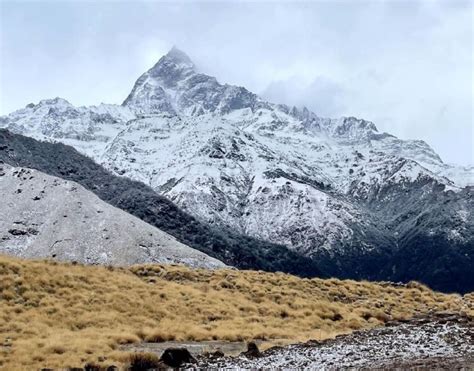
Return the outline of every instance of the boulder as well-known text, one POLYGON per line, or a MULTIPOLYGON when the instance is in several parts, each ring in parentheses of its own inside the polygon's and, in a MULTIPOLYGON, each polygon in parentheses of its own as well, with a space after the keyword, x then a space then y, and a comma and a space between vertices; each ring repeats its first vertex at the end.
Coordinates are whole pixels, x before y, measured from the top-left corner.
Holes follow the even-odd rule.
POLYGON ((180 367, 185 364, 192 363, 196 363, 195 359, 186 348, 167 348, 161 356, 160 360, 168 366, 176 368, 176 367, 180 367))

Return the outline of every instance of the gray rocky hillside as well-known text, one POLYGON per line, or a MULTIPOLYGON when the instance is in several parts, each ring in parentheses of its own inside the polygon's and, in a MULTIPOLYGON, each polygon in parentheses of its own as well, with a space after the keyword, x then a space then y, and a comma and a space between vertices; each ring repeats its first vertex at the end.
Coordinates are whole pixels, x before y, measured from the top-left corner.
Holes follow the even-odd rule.
POLYGON ((0 253, 30 258, 47 258, 93 264, 127 265, 148 262, 184 264, 193 267, 215 268, 225 266, 220 261, 181 243, 168 234, 119 209, 106 203, 77 183, 54 177, 32 169, 11 166, 6 164, 0 164, 0 194, 2 194, 2 207, 0 211, 0 253))

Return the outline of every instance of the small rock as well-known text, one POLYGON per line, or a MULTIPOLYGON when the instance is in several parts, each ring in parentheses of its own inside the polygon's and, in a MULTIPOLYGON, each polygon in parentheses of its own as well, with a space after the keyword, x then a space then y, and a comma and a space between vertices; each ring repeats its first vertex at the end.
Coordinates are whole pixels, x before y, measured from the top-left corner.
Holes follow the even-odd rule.
POLYGON ((6 338, 3 344, 4 347, 11 347, 12 345, 12 339, 10 338, 6 338))
POLYGON ((28 232, 24 230, 16 229, 12 229, 8 230, 9 233, 16 236, 23 235, 29 234, 28 233, 28 232))
POLYGON ((253 358, 258 358, 262 356, 262 355, 257 346, 256 343, 252 342, 249 342, 247 345, 247 351, 242 353, 242 355, 250 359, 253 358))
POLYGON ((217 359, 222 358, 225 356, 223 352, 222 351, 218 349, 219 350, 214 351, 214 352, 209 354, 209 358, 213 359, 217 359))
POLYGON ((165 350, 160 359, 162 362, 171 367, 180 367, 185 364, 190 363, 196 363, 195 359, 186 348, 169 348, 165 350))
POLYGON ((33 228, 29 227, 27 230, 27 233, 33 235, 38 235, 39 231, 33 228))

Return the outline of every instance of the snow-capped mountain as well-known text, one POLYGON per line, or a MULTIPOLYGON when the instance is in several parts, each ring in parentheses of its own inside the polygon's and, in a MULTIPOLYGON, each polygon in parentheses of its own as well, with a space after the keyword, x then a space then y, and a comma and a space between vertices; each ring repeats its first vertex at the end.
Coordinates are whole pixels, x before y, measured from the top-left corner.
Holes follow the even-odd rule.
MULTIPOLYGON (((267 102, 244 88, 220 83, 213 77, 200 73, 187 55, 174 48, 137 80, 131 92, 121 106, 109 105, 76 108, 63 99, 44 100, 0 118, 0 127, 39 139, 60 141, 73 146, 117 174, 144 182, 202 221, 215 225, 229 227, 246 235, 286 245, 304 255, 314 257, 329 256, 335 259, 334 271, 347 276, 367 276, 367 272, 385 270, 385 276, 402 279, 411 278, 402 264, 378 269, 373 266, 406 249, 416 249, 426 239, 434 240, 438 237, 441 256, 453 241, 471 254, 474 241, 474 229, 472 221, 474 169, 447 165, 424 141, 399 139, 387 133, 379 133, 374 123, 352 117, 334 119, 322 118, 307 110, 267 102), (453 210, 443 207, 444 216, 436 215, 442 204, 453 205, 453 210)), ((438 278, 427 277, 428 282, 437 282, 438 278)), ((474 282, 472 275, 466 282, 474 282)))

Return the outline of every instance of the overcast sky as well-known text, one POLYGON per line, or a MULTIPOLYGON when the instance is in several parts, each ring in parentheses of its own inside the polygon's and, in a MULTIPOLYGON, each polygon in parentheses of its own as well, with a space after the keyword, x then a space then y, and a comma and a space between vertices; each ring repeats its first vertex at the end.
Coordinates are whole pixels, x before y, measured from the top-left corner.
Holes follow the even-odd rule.
POLYGON ((275 102, 306 106, 322 116, 355 116, 373 121, 379 129, 407 139, 424 139, 448 162, 474 164, 473 93, 473 9, 471 1, 330 1, 289 3, 249 2, 176 2, 171 3, 143 2, 32 1, 26 2, 0 1, 1 12, 0 77, 0 114, 5 114, 41 99, 61 96, 76 105, 122 102, 140 74, 149 68, 174 45, 186 52, 203 72, 216 76, 219 81, 243 86, 275 102))

